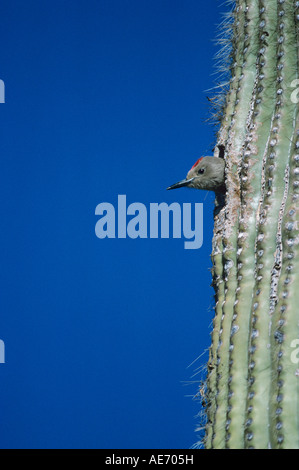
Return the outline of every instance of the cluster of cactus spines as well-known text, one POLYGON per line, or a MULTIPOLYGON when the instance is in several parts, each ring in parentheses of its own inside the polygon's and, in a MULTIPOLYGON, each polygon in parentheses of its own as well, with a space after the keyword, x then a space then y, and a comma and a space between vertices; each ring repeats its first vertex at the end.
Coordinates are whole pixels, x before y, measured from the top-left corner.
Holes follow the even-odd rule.
POLYGON ((213 280, 216 296, 215 314, 208 367, 207 418, 205 444, 206 448, 299 448, 299 358, 294 360, 294 347, 299 346, 299 313, 296 309, 299 301, 299 283, 297 288, 299 265, 299 166, 298 104, 294 98, 292 83, 298 84, 299 0, 237 0, 234 10, 230 60, 231 78, 216 144, 225 146, 227 193, 225 207, 216 215, 213 243, 213 280))

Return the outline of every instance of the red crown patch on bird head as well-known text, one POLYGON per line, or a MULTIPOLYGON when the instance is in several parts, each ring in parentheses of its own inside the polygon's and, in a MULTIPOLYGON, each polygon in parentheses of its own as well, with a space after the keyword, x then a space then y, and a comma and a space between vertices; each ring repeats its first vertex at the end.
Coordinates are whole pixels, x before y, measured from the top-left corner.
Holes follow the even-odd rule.
POLYGON ((197 166, 198 164, 204 157, 202 157, 198 159, 191 168, 191 170, 197 166))

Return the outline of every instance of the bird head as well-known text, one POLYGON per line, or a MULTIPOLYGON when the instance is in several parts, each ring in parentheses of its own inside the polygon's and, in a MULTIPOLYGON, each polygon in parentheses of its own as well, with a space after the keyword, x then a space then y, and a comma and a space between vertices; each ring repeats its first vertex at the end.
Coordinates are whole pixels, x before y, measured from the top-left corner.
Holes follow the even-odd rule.
POLYGON ((187 174, 186 178, 174 184, 167 188, 167 190, 175 189, 183 187, 195 188, 196 189, 209 190, 217 192, 225 192, 225 183, 224 168, 225 164, 222 158, 208 156, 199 158, 191 168, 187 174))

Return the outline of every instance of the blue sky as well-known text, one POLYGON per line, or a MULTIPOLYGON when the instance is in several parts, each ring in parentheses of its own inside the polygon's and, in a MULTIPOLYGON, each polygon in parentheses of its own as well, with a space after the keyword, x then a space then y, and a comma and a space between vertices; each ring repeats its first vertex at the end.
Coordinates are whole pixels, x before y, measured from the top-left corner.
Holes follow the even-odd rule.
POLYGON ((166 0, 85 0, 41 2, 17 0, 0 4, 1 28, 0 77, 5 83, 5 104, 1 104, 1 185, 0 338, 5 342, 5 364, 0 364, 0 448, 189 448, 198 440, 196 415, 201 407, 191 397, 197 390, 196 384, 186 386, 184 382, 203 379, 201 374, 193 375, 207 361, 207 353, 189 368, 191 363, 209 347, 213 307, 213 292, 210 283, 213 195, 204 191, 180 190, 166 192, 166 187, 183 178, 198 157, 212 152, 215 128, 204 121, 210 116, 206 89, 216 84, 213 56, 218 49, 213 42, 224 6, 217 2, 166 0), (95 236, 95 207, 102 202, 109 202, 116 207, 118 194, 126 194, 128 204, 141 201, 147 208, 153 202, 204 203, 203 246, 197 250, 185 250, 183 239, 100 239, 95 236))

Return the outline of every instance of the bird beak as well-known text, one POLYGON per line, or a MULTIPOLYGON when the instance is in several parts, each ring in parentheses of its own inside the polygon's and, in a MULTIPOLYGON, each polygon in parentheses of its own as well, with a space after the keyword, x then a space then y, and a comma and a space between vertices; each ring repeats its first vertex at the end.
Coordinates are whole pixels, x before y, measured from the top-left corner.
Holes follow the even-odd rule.
POLYGON ((167 188, 167 190, 170 190, 180 188, 186 186, 187 186, 193 181, 194 177, 193 178, 187 179, 185 179, 172 185, 167 188))

